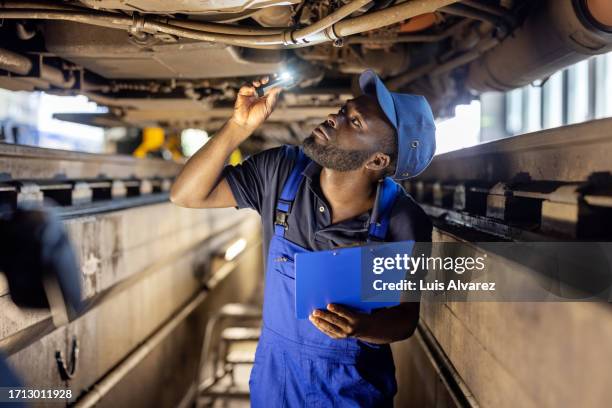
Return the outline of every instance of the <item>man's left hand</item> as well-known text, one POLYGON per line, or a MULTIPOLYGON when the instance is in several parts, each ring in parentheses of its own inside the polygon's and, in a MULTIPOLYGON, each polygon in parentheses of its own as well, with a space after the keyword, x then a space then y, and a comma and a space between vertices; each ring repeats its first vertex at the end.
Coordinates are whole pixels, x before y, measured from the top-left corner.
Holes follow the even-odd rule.
POLYGON ((405 339, 413 334, 417 326, 419 315, 419 303, 406 302, 394 307, 376 309, 370 314, 362 313, 341 305, 329 304, 326 310, 319 309, 312 312, 309 317, 314 326, 329 337, 336 339, 343 339, 349 337, 354 337, 366 342, 378 344, 385 344, 405 339))
POLYGON ((327 310, 317 309, 310 314, 309 319, 320 331, 332 338, 339 339, 350 337, 356 337, 367 336, 372 322, 372 316, 368 314, 355 311, 343 306, 335 304, 328 304, 327 310))

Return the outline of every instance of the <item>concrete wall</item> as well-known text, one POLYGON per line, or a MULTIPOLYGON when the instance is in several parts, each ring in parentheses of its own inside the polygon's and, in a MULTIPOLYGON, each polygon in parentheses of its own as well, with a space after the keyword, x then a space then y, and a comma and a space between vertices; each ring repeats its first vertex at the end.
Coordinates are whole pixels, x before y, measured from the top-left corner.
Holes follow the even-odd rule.
POLYGON ((225 245, 241 236, 248 240, 247 249, 235 260, 232 272, 207 294, 204 303, 190 314, 187 319, 122 381, 102 401, 104 406, 175 406, 191 385, 196 373, 204 326, 209 314, 226 302, 245 301, 252 296, 262 277, 262 266, 259 217, 253 212, 230 209, 212 210, 189 210, 165 203, 70 220, 65 223, 81 262, 82 278, 85 298, 92 303, 88 311, 65 326, 54 327, 48 312, 20 310, 11 303, 5 285, 0 284, 0 307, 3 312, 0 318, 0 344, 9 355, 9 362, 29 385, 38 387, 71 388, 76 395, 84 395, 89 388, 109 373, 198 293, 206 277, 213 273, 211 259, 225 245), (56 351, 69 356, 73 337, 78 338, 79 350, 76 375, 69 381, 61 380, 55 360, 56 351))
MULTIPOLYGON (((612 376, 609 371, 609 363, 612 359, 612 310, 608 303, 577 302, 438 302, 424 297, 421 307, 421 324, 429 332, 446 361, 437 362, 427 356, 432 352, 418 337, 393 345, 398 372, 399 392, 396 402, 399 407, 439 407, 454 406, 452 394, 467 394, 469 404, 490 407, 605 407, 612 401, 612 376), (458 383, 466 389, 456 391, 443 383, 450 378, 450 383, 458 383)), ((436 228, 433 241, 453 241, 459 238, 436 228)))

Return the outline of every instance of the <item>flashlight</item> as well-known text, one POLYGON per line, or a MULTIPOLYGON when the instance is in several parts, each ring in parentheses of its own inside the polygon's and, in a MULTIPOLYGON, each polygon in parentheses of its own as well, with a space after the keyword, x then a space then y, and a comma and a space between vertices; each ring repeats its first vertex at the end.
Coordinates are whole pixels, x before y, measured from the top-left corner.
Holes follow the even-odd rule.
POLYGON ((269 93, 270 89, 277 87, 288 88, 295 84, 294 83, 296 79, 290 72, 285 71, 275 76, 276 77, 267 83, 260 86, 261 87, 256 88, 256 92, 259 97, 261 97, 269 93))

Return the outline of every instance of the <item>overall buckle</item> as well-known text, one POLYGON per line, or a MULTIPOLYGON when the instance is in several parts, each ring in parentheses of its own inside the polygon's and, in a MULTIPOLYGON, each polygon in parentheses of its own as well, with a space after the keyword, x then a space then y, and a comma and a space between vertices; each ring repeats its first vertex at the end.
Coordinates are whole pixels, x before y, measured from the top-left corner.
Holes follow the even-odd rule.
POLYGON ((288 213, 281 211, 277 210, 275 214, 275 220, 273 224, 282 226, 285 229, 289 228, 288 227, 287 221, 288 217, 288 213))

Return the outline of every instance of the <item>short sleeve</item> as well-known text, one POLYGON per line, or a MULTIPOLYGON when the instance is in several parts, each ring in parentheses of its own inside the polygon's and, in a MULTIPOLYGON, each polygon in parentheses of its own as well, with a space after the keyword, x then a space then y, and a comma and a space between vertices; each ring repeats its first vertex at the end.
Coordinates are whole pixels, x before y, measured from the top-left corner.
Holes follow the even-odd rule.
POLYGON ((390 234, 393 241, 413 240, 417 242, 431 242, 432 238, 433 225, 429 217, 421 207, 405 192, 395 204, 391 213, 390 234))
POLYGON ((255 210, 261 214, 264 200, 266 196, 268 188, 275 178, 284 154, 282 146, 277 148, 269 149, 249 157, 240 164, 235 166, 227 165, 223 170, 221 176, 225 178, 228 183, 239 208, 250 208, 255 210))

